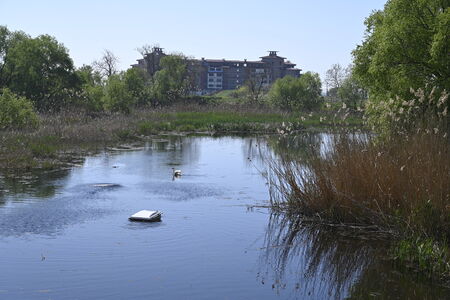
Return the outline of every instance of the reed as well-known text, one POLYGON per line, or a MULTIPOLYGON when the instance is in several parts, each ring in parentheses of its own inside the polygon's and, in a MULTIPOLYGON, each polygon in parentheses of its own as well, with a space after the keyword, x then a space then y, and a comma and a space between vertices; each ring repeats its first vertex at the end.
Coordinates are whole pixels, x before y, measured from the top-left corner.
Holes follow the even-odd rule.
POLYGON ((316 216, 337 223, 368 225, 395 231, 399 228, 441 238, 445 237, 450 239, 450 149, 448 139, 439 134, 423 133, 385 143, 376 142, 371 138, 366 136, 342 135, 333 139, 326 153, 314 151, 302 159, 287 157, 271 162, 272 178, 272 205, 283 206, 289 210, 310 216, 316 216))
POLYGON ((270 160, 269 177, 272 206, 333 227, 355 228, 387 234, 397 241, 393 250, 393 257, 435 278, 440 278, 450 284, 450 145, 447 135, 434 131, 423 131, 414 134, 384 141, 365 135, 341 135, 334 138, 326 149, 313 150, 301 158, 288 156, 270 160))

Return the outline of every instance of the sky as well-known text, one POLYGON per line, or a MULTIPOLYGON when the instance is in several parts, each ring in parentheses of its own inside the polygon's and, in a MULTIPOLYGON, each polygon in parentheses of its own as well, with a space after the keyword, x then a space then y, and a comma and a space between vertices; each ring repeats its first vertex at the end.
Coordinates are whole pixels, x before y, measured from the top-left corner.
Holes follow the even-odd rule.
POLYGON ((333 64, 338 63, 345 66, 352 62, 351 51, 363 40, 365 28, 364 21, 374 9, 383 9, 386 0, 232 0, 219 1, 181 0, 126 0, 80 0, 72 1, 50 0, 31 1, 17 0, 0 0, 0 25, 5 25, 11 30, 21 30, 35 37, 41 34, 49 34, 65 45, 77 67, 88 64, 101 57, 105 49, 111 50, 119 59, 120 69, 125 70, 141 56, 135 49, 145 44, 158 44, 168 52, 180 52, 196 58, 239 59, 257 60, 269 50, 278 50, 280 56, 286 57, 304 71, 318 72, 323 80, 327 69, 333 64))

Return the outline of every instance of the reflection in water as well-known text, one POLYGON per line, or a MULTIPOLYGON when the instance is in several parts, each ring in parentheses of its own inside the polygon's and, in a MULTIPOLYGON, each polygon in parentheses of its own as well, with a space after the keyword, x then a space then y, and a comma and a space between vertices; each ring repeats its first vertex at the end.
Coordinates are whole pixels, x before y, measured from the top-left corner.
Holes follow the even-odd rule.
POLYGON ((380 238, 348 236, 336 229, 308 225, 301 219, 272 214, 268 220, 265 207, 258 213, 247 213, 243 207, 267 200, 268 192, 264 181, 255 169, 264 170, 264 159, 284 154, 306 155, 312 150, 322 153, 331 136, 326 134, 307 134, 297 137, 194 137, 166 136, 150 141, 143 147, 117 149, 87 158, 81 167, 53 172, 42 171, 19 178, 0 178, 0 264, 9 271, 0 273, 0 298, 25 299, 39 297, 35 291, 49 289, 49 298, 98 298, 121 299, 125 293, 129 298, 190 299, 212 299, 219 294, 230 299, 333 299, 338 298, 365 299, 372 297, 383 299, 411 299, 444 298, 445 291, 436 287, 430 292, 430 285, 401 274, 381 255, 389 242, 380 238), (161 223, 129 223, 128 216, 142 209, 157 209, 165 212, 161 223), (183 177, 172 182, 172 165, 183 170, 183 177))
POLYGON ((39 171, 39 170, 20 176, 8 176, 0 177, 0 205, 4 204, 8 201, 13 201, 18 202, 23 201, 24 195, 32 197, 36 199, 43 198, 49 198, 54 196, 59 186, 58 182, 70 174, 70 169, 58 169, 60 170, 44 171, 39 171))
POLYGON ((275 213, 271 215, 267 228, 264 243, 264 250, 261 254, 260 263, 262 270, 259 274, 259 279, 263 282, 273 281, 272 287, 279 293, 289 293, 293 298, 324 299, 364 299, 374 297, 378 299, 445 299, 448 295, 448 289, 436 287, 430 292, 428 282, 422 281, 420 277, 400 272, 385 255, 389 241, 379 236, 358 232, 341 231, 335 228, 304 223, 300 217, 291 217, 275 213))
POLYGON ((267 270, 266 274, 273 272, 275 286, 277 289, 284 288, 286 284, 286 277, 291 278, 286 268, 294 266, 297 277, 294 286, 298 294, 304 296, 324 298, 330 297, 334 299, 339 298, 347 291, 353 282, 372 261, 376 250, 366 241, 344 237, 326 228, 303 224, 300 218, 291 218, 276 214, 272 214, 267 229, 264 243, 265 249, 262 258, 265 263, 272 270, 267 270))

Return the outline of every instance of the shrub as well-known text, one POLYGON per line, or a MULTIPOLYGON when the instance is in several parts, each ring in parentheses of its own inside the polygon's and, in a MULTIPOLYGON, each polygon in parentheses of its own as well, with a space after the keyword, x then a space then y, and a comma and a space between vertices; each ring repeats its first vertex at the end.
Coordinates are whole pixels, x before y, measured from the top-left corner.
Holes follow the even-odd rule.
POLYGON ((132 95, 128 89, 126 84, 124 80, 118 75, 113 75, 109 77, 109 78, 105 87, 105 92, 102 101, 104 103, 105 109, 115 112, 119 112, 130 113, 131 108, 134 104, 134 99, 132 95))
POLYGON ((279 79, 274 83, 269 93, 269 97, 273 105, 282 109, 295 110, 312 110, 318 108, 322 102, 321 91, 321 84, 319 76, 317 73, 307 72, 299 78, 296 78, 289 76, 279 79))
POLYGON ((9 89, 5 88, 1 91, 0 98, 0 129, 4 129, 11 128, 17 129, 29 127, 36 127, 38 124, 38 117, 33 108, 31 101, 24 97, 20 97, 11 92, 9 89))

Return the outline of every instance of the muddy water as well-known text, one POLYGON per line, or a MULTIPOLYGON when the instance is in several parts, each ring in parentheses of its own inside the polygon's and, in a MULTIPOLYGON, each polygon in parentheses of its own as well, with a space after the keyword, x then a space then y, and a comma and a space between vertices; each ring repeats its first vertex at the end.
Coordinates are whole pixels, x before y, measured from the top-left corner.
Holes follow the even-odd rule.
POLYGON ((294 145, 285 145, 261 138, 220 137, 166 137, 149 142, 142 148, 123 150, 116 149, 85 159, 83 163, 70 169, 29 174, 16 178, 0 178, 0 299, 116 299, 139 298, 164 299, 401 299, 447 299, 449 291, 422 280, 419 275, 406 275, 382 256, 388 242, 378 239, 357 239, 321 228, 304 226, 296 220, 290 220, 280 215, 271 215, 267 208, 257 207, 267 205, 268 191, 265 179, 261 175, 261 154, 268 155, 273 149, 280 151, 287 146, 287 151, 297 151, 326 140, 326 135, 306 136, 294 145), (157 223, 135 223, 127 221, 130 215, 142 209, 163 211, 162 221, 157 223), (172 167, 183 170, 182 178, 172 178, 172 167))

